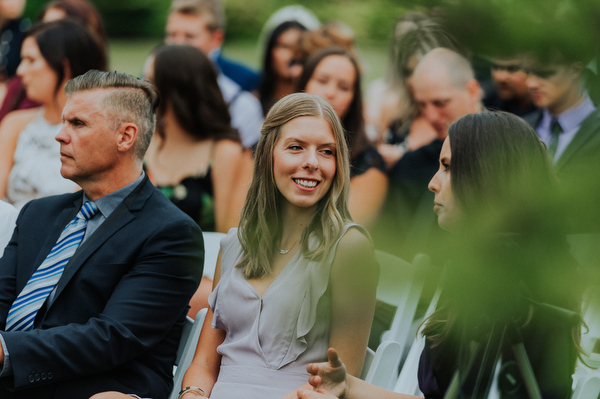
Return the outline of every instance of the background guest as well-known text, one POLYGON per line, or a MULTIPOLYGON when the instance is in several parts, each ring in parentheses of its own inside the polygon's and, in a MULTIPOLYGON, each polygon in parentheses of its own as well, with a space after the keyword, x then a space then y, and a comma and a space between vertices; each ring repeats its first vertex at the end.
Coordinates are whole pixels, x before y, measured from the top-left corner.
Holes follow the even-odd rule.
POLYGON ((104 49, 92 34, 84 27, 73 21, 62 20, 37 25, 27 32, 23 43, 22 54, 23 59, 18 69, 29 98, 42 104, 42 108, 16 111, 7 116, 0 126, 0 198, 6 198, 18 208, 31 199, 73 191, 78 187, 73 182, 63 178, 60 174, 60 163, 59 144, 53 139, 61 128, 61 114, 67 98, 64 89, 65 82, 91 69, 102 70, 106 68, 106 62, 104 49))
POLYGON ((298 53, 298 48, 303 33, 310 29, 316 29, 319 25, 318 19, 304 7, 297 5, 281 8, 271 16, 263 28, 259 42, 264 48, 258 50, 263 52, 263 60, 261 81, 258 92, 265 116, 273 104, 286 95, 293 93, 302 70, 302 61, 298 53))
POLYGON ((346 138, 350 151, 351 174, 350 191, 350 211, 354 219, 359 223, 368 226, 374 222, 384 201, 388 182, 383 161, 376 149, 370 142, 366 134, 363 113, 363 107, 361 89, 361 75, 357 61, 344 49, 337 47, 330 47, 319 50, 307 59, 301 76, 298 83, 298 90, 311 94, 318 94, 331 104, 341 121, 346 134, 346 138))
POLYGON ((223 97, 229 108, 232 126, 238 130, 244 148, 251 148, 256 144, 260 136, 260 130, 264 120, 260 101, 246 89, 254 90, 258 85, 259 78, 257 74, 242 66, 225 60, 221 55, 220 48, 224 38, 224 18, 222 6, 219 0, 173 0, 170 12, 167 18, 165 44, 186 44, 195 47, 206 54, 213 62, 218 69, 218 81, 223 97), (247 84, 237 84, 236 79, 242 83, 247 81, 247 84))
MULTIPOLYGON (((161 100, 157 112, 157 129, 145 158, 145 168, 151 179, 170 200, 199 224, 203 231, 214 231, 227 232, 232 227, 237 226, 252 172, 252 157, 249 150, 245 151, 242 146, 237 131, 231 127, 229 114, 217 83, 217 74, 211 62, 202 52, 191 46, 166 45, 155 50, 148 60, 145 74, 147 79, 155 83, 159 91, 161 100)), ((199 287, 191 301, 190 317, 194 317, 199 310, 208 306, 208 296, 211 291, 213 275, 203 276, 199 287)))

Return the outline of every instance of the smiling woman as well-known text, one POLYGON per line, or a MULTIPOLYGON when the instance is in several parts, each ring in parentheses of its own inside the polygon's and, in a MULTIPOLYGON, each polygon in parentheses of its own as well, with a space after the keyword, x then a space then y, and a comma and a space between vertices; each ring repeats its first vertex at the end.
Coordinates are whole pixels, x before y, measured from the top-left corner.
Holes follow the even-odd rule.
POLYGON ((6 198, 17 207, 34 198, 73 191, 78 187, 74 183, 63 178, 60 173, 59 145, 55 140, 55 136, 61 128, 61 114, 67 98, 64 89, 65 82, 91 69, 104 70, 106 62, 104 49, 87 29, 74 22, 64 20, 36 25, 26 34, 22 49, 22 61, 17 71, 21 77, 29 98, 42 104, 42 108, 16 111, 7 115, 0 126, 0 198, 6 198))
POLYGON ((285 97, 274 105, 267 116, 255 154, 255 171, 242 214, 239 230, 233 229, 221 243, 221 259, 215 274, 215 287, 209 299, 210 307, 194 360, 184 377, 183 386, 198 386, 212 398, 279 398, 306 383, 306 365, 315 359, 325 359, 327 348, 335 344, 347 356, 349 373, 360 374, 374 308, 377 268, 367 232, 352 221, 348 209, 349 167, 347 146, 339 120, 332 107, 320 97, 298 93, 285 97))
POLYGON ((275 182, 285 201, 283 201, 284 212, 313 212, 312 208, 329 191, 336 171, 335 148, 335 142, 331 127, 327 121, 317 117, 307 116, 294 119, 283 126, 281 136, 275 148, 273 155, 275 182))

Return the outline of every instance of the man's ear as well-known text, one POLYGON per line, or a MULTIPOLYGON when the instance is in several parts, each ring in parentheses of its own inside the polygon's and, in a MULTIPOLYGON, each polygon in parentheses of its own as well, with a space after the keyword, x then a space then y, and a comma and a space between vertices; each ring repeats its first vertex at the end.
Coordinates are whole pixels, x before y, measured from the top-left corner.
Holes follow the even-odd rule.
POLYGON ((471 79, 467 82, 466 87, 466 91, 471 99, 476 103, 478 103, 482 98, 482 94, 483 96, 482 90, 477 80, 473 79, 471 79))
POLYGON ((211 37, 212 49, 221 47, 222 44, 224 40, 224 31, 221 29, 215 29, 215 30, 211 32, 211 37))
POLYGON ((136 141, 139 133, 138 128, 135 124, 131 123, 123 123, 119 129, 119 133, 117 139, 117 150, 120 152, 125 152, 129 151, 133 148, 136 141))
POLYGON ((570 77, 575 80, 579 80, 580 79, 583 72, 584 67, 582 63, 580 62, 576 62, 571 64, 567 67, 567 70, 570 77))

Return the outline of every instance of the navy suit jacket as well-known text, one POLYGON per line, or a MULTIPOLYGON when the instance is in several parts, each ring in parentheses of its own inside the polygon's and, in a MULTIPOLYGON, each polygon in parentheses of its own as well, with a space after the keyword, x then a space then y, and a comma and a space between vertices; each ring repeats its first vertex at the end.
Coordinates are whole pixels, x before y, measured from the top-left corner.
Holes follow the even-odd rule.
MULTIPOLYGON (((115 390, 158 399, 167 397, 172 387, 172 367, 189 301, 200 281, 203 267, 203 244, 201 231, 195 222, 176 208, 146 177, 124 201, 80 247, 67 266, 57 286, 54 300, 50 306, 44 305, 36 316, 33 330, 24 332, 0 332, 5 340, 14 374, 0 379, 0 398, 43 399, 47 398, 80 399, 105 390, 115 390)), ((0 261, 0 331, 4 331, 7 315, 13 301, 54 245, 64 227, 75 215, 82 203, 82 192, 34 200, 25 206, 18 217, 14 234, 0 261)))
MULTIPOLYGON (((592 232, 598 232, 600 228, 600 211, 597 205, 597 200, 600 195, 600 179, 597 174, 600 169, 600 109, 597 109, 586 118, 573 138, 554 165, 555 170, 561 186, 564 201, 565 201, 569 216, 574 221, 573 232, 577 233, 592 232)), ((542 114, 541 110, 524 118, 535 128, 539 124, 542 114)))
POLYGON ((240 86, 243 90, 251 92, 257 90, 261 79, 259 74, 248 67, 225 57, 219 54, 216 59, 216 63, 221 72, 240 86))

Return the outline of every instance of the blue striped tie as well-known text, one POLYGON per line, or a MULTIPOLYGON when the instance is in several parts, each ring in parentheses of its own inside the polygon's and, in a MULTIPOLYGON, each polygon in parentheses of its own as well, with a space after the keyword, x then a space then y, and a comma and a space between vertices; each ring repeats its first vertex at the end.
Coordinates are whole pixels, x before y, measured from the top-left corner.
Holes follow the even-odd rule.
POLYGON ((98 210, 96 205, 92 202, 86 202, 73 220, 65 227, 58 240, 46 258, 33 274, 12 305, 9 311, 6 324, 6 331, 23 331, 32 330, 35 316, 60 279, 66 265, 76 251, 84 236, 88 220, 94 216, 98 210))

